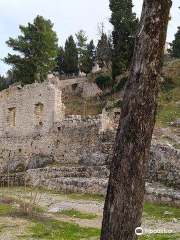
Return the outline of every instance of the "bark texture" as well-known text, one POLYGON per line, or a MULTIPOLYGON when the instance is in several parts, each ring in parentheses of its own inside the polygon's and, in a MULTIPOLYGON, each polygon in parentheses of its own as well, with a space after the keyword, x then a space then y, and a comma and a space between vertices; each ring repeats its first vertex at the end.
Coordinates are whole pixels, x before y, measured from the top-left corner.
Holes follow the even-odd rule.
POLYGON ((171 5, 171 0, 144 0, 140 26, 137 35, 134 55, 132 65, 123 103, 121 116, 117 133, 113 159, 105 204, 103 220, 101 236, 101 240, 137 240, 135 229, 141 225, 142 208, 145 189, 146 166, 149 153, 156 112, 156 103, 162 67, 162 61, 169 17, 169 13, 171 5))

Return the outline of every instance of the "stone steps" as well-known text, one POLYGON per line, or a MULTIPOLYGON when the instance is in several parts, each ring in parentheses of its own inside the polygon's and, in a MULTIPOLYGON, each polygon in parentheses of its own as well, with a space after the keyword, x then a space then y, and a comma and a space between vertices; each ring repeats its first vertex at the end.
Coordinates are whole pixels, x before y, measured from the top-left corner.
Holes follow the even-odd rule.
POLYGON ((96 194, 105 196, 107 187, 108 179, 106 178, 76 178, 58 177, 60 178, 55 178, 47 179, 44 178, 39 181, 38 179, 32 179, 31 185, 35 187, 38 186, 44 189, 51 190, 59 191, 69 193, 73 193, 92 194, 96 194))
POLYGON ((28 185, 37 186, 45 189, 65 192, 74 193, 83 193, 96 194, 105 195, 106 191, 109 174, 109 170, 107 166, 81 166, 68 165, 64 166, 58 166, 48 167, 36 169, 28 169, 26 176, 26 181, 28 185))
POLYGON ((89 178, 93 177, 98 178, 108 178, 109 176, 109 170, 107 166, 81 166, 65 165, 67 166, 63 166, 57 167, 59 166, 41 168, 35 169, 29 169, 27 172, 27 177, 28 175, 31 179, 34 174, 36 178, 47 178, 45 179, 52 178, 66 177, 89 178))
MULTIPOLYGON (((104 196, 106 195, 107 188, 108 182, 108 178, 80 178, 61 177, 57 178, 52 178, 50 179, 44 178, 39 181, 37 180, 39 179, 33 179, 32 183, 31 183, 34 187, 38 186, 44 189, 49 190, 59 191, 67 193, 93 194, 96 194, 104 196)), ((145 201, 153 203, 164 204, 166 204, 172 206, 180 206, 180 192, 176 189, 168 188, 161 184, 157 183, 150 183, 146 182, 146 184, 145 201)))

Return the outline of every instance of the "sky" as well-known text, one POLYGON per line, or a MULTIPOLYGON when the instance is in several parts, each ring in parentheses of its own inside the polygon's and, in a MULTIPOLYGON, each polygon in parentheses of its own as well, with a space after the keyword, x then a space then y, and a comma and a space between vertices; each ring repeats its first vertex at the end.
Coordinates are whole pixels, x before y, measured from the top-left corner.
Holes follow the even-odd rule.
MULTIPOLYGON (((33 19, 38 15, 42 15, 44 18, 49 19, 54 23, 54 28, 52 28, 56 31, 59 41, 59 45, 63 45, 68 36, 77 32, 81 29, 85 30, 88 36, 89 36, 89 40, 94 39, 95 43, 97 42, 98 38, 97 29, 98 23, 104 22, 105 27, 107 31, 113 29, 109 21, 111 14, 109 7, 109 0, 29 0, 1 0, 0 9, 0 59, 3 59, 8 53, 12 53, 12 50, 5 43, 10 37, 15 38, 20 34, 19 26, 20 24, 26 26, 28 22, 33 22, 33 19)), ((167 40, 168 42, 172 42, 174 38, 174 35, 177 31, 178 23, 180 26, 180 11, 178 8, 180 5, 179 0, 173 0, 173 5, 171 11, 172 20, 170 21, 168 29, 167 40)), ((136 12, 138 17, 140 17, 142 6, 143 0, 133 0, 134 8, 134 12, 136 12)), ((0 75, 5 75, 10 66, 0 61, 0 75)))

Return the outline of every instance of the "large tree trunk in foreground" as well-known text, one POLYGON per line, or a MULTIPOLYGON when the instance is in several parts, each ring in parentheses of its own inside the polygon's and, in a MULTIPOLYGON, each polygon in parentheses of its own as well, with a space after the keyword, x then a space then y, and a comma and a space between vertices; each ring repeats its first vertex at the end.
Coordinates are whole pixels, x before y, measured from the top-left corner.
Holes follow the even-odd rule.
POLYGON ((135 50, 129 79, 127 84, 122 108, 122 112, 117 133, 113 159, 104 211, 103 223, 102 227, 101 240, 133 240, 137 239, 135 229, 141 225, 142 208, 145 189, 146 166, 149 153, 156 112, 156 101, 159 85, 162 66, 162 59, 163 55, 170 9, 171 5, 171 0, 144 0, 140 26, 137 34, 135 50))

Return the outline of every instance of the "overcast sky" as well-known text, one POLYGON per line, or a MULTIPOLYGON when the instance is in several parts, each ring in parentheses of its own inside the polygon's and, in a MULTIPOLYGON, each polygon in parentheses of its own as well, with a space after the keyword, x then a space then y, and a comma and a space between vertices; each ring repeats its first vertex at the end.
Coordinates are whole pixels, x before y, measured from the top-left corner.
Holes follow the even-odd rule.
MULTIPOLYGON (((94 39, 96 43, 98 38, 96 29, 99 22, 104 22, 107 31, 112 28, 108 21, 110 17, 111 13, 109 9, 109 0, 29 0, 1 0, 0 11, 0 60, 6 56, 7 56, 8 52, 12 52, 11 49, 6 46, 5 41, 9 39, 9 37, 16 38, 20 33, 18 26, 21 24, 27 26, 27 22, 32 22, 34 18, 38 15, 44 16, 44 18, 49 19, 54 23, 54 29, 58 35, 59 41, 59 45, 63 45, 67 37, 71 34, 75 34, 78 30, 82 29, 86 31, 90 39, 94 39)), ((173 6, 171 10, 172 21, 170 21, 168 31, 167 41, 170 42, 174 39, 174 35, 177 31, 178 24, 180 27, 180 11, 178 8, 180 5, 179 0, 173 0, 173 6)), ((134 5, 134 11, 136 12, 138 17, 140 17, 142 6, 143 0, 133 0, 134 5)), ((0 73, 1 75, 5 74, 10 67, 1 61, 0 62, 0 73)))

